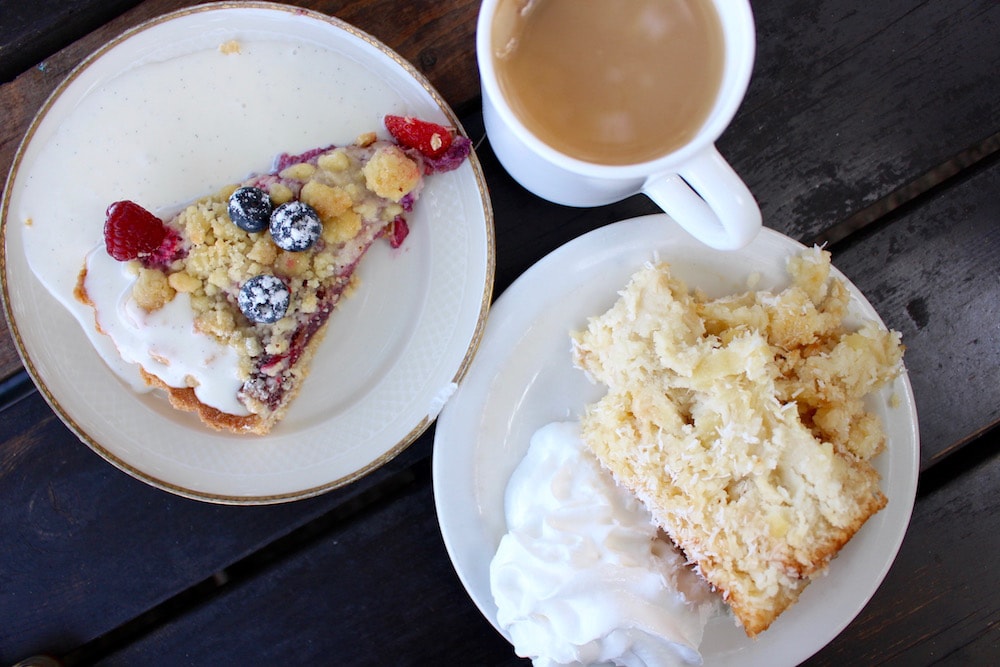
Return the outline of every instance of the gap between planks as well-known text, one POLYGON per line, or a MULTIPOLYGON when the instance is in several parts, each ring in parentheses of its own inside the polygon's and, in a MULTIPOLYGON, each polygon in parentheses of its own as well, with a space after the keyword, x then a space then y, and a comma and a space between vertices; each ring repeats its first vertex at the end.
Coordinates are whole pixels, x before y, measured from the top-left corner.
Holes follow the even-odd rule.
MULTIPOLYGON (((424 458, 408 469, 395 474, 361 493, 316 519, 150 609, 132 620, 82 645, 62 657, 42 656, 66 667, 89 664, 110 656, 194 608, 221 595, 227 588, 249 580, 347 524, 391 502, 413 484, 430 482, 430 459, 424 458)), ((812 241, 819 245, 835 246, 852 242, 877 225, 886 223, 920 201, 989 166, 1000 158, 1000 131, 964 151, 819 234, 812 241)), ((1000 428, 993 428, 949 449, 952 455, 932 460, 921 472, 917 499, 931 493, 1000 450, 1000 428), (982 446, 963 446, 973 439, 980 441, 982 446)), ((37 390, 24 369, 0 381, 0 411, 8 409, 37 390)))
POLYGON ((127 622, 61 656, 46 656, 57 660, 60 667, 73 667, 92 664, 109 657, 197 607, 210 602, 232 588, 259 576, 333 533, 393 502, 415 484, 430 484, 430 458, 423 458, 407 469, 396 473, 317 518, 184 590, 127 622))
POLYGON ((885 224, 915 205, 988 167, 1000 158, 1000 131, 959 153, 915 179, 823 231, 813 239, 812 244, 831 247, 855 241, 872 228, 885 224))

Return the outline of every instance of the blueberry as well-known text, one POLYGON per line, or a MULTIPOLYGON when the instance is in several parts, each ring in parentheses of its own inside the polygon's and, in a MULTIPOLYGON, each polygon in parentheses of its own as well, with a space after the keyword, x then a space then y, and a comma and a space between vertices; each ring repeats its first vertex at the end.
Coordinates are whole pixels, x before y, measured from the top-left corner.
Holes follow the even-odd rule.
POLYGON ((285 315, 290 301, 290 293, 288 288, 282 280, 272 275, 262 274, 249 279, 242 285, 238 298, 238 303, 241 310, 248 319, 257 323, 272 323, 277 321, 285 315))
POLYGON ((232 222, 242 229, 248 232, 260 232, 267 228, 273 210, 273 206, 268 193, 257 187, 240 187, 230 197, 228 203, 228 212, 232 222))
POLYGON ((275 209, 270 218, 270 230, 274 243, 279 247, 288 251, 304 251, 313 245, 320 236, 322 229, 322 224, 316 211, 310 206, 300 201, 296 200, 281 205, 275 209))

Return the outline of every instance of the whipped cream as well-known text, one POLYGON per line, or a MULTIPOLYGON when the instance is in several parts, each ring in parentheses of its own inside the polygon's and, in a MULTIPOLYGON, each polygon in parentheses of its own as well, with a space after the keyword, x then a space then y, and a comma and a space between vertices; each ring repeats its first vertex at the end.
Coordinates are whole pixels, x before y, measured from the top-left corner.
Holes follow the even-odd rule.
POLYGON ((702 664, 698 650, 707 621, 721 611, 721 603, 705 582, 685 565, 684 557, 659 532, 646 508, 630 493, 619 487, 584 445, 576 422, 556 422, 539 429, 532 437, 529 450, 509 480, 504 501, 508 532, 502 539, 490 567, 490 580, 500 626, 507 631, 519 656, 531 658, 536 667, 610 664, 638 667, 702 664))
POLYGON ((121 358, 128 363, 138 364, 171 387, 180 388, 191 386, 200 401, 223 412, 242 416, 250 413, 237 399, 237 394, 243 383, 239 371, 239 357, 235 350, 209 335, 199 332, 194 326, 194 312, 188 294, 179 293, 163 307, 153 312, 147 312, 137 304, 131 294, 135 279, 126 264, 110 257, 102 244, 87 255, 87 272, 84 284, 89 299, 94 303, 97 325, 113 342, 121 358))

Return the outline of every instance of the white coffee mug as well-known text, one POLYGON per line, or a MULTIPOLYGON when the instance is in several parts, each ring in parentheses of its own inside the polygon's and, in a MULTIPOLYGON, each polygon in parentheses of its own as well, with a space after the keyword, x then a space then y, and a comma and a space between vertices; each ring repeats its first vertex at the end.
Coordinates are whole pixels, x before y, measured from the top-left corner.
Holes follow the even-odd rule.
POLYGON ((483 0, 477 23, 477 54, 483 97, 484 124, 491 146, 507 172, 525 188, 546 200, 569 206, 592 207, 615 202, 643 192, 693 236, 715 249, 735 249, 745 246, 755 237, 762 223, 759 207, 745 184, 713 145, 729 124, 743 98, 749 82, 755 54, 755 28, 748 0, 714 0, 713 4, 721 23, 724 47, 724 64, 720 88, 710 113, 694 137, 679 149, 643 163, 624 165, 600 165, 570 157, 545 144, 520 121, 501 92, 494 64, 491 26, 499 0, 483 0))

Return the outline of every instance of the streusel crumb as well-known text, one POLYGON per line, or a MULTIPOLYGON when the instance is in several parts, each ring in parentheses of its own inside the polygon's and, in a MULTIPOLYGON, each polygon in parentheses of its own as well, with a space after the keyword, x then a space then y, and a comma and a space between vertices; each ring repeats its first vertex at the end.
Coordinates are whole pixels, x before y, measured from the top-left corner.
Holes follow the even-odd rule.
POLYGON ((227 55, 232 55, 241 53, 241 44, 236 40, 229 40, 220 44, 219 49, 220 52, 227 55))
POLYGON ((414 189, 419 182, 421 176, 418 166, 403 153, 397 146, 387 145, 379 148, 365 166, 363 170, 368 188, 379 196, 398 203, 403 197, 414 189))
POLYGON ((137 280, 133 288, 133 295, 138 305, 145 310, 150 312, 158 310, 174 298, 175 290, 169 283, 166 275, 159 271, 141 268, 140 267, 137 280))

